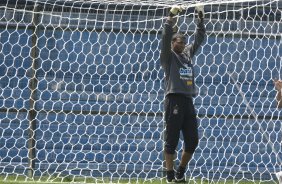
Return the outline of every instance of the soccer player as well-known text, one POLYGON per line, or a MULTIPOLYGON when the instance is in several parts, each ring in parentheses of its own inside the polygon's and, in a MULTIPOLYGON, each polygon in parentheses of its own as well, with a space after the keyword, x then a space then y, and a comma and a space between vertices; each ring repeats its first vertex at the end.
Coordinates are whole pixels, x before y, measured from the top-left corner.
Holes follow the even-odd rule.
POLYGON ((198 144, 198 128, 196 116, 196 113, 193 102, 193 98, 196 94, 193 65, 192 64, 192 59, 198 49, 202 43, 205 36, 204 15, 204 11, 203 7, 196 7, 198 14, 198 21, 193 43, 186 45, 186 39, 184 35, 180 33, 175 33, 173 32, 175 24, 175 16, 182 11, 180 6, 175 6, 170 9, 170 13, 164 25, 162 36, 162 46, 160 58, 162 67, 165 74, 165 102, 164 106, 165 110, 165 120, 166 126, 164 156, 165 154, 167 181, 168 183, 177 182, 185 182, 185 177, 186 167, 192 156, 198 144), (181 130, 184 138, 184 147, 179 167, 176 169, 176 175, 173 167, 174 163, 174 155, 180 136, 181 130))
POLYGON ((282 108, 282 80, 274 80, 274 84, 275 88, 277 91, 276 97, 277 103, 278 108, 282 108))

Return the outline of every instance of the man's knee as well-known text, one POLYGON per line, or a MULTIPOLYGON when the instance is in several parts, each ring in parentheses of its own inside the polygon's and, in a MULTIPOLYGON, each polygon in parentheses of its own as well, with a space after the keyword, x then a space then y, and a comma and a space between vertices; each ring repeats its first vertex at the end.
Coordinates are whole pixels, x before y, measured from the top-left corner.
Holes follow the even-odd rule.
POLYGON ((175 152, 176 146, 166 145, 165 146, 165 152, 168 154, 175 154, 175 152))
POLYGON ((185 152, 187 152, 191 154, 193 154, 195 151, 197 147, 199 142, 198 137, 195 137, 191 139, 191 141, 185 143, 185 152))

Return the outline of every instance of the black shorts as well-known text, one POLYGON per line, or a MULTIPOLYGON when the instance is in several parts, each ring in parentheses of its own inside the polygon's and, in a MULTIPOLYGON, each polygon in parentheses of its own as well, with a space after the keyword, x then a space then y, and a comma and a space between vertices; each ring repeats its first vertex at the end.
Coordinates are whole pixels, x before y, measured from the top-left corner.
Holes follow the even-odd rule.
POLYGON ((185 147, 185 151, 193 154, 198 144, 198 128, 196 114, 194 106, 192 97, 187 97, 183 95, 175 94, 168 94, 165 99, 165 120, 166 124, 165 139, 165 151, 170 154, 174 154, 176 148, 178 144, 180 136, 180 132, 182 131, 185 147))

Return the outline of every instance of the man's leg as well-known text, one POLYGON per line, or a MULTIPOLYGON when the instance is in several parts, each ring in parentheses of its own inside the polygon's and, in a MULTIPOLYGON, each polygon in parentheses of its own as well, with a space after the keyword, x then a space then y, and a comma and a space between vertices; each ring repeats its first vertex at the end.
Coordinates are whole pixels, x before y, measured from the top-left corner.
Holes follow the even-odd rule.
POLYGON ((186 167, 188 163, 191 159, 193 154, 190 153, 185 151, 186 150, 183 150, 181 159, 180 164, 177 170, 176 175, 176 181, 179 182, 185 182, 185 176, 184 176, 186 171, 186 167))
POLYGON ((167 173, 167 182, 174 182, 175 178, 174 170, 173 165, 174 167, 174 154, 170 154, 165 152, 165 158, 167 173))
POLYGON ((166 166, 167 170, 173 170, 174 160, 174 154, 171 154, 165 153, 166 166))
POLYGON ((174 165, 174 158, 175 150, 177 146, 179 140, 181 127, 182 125, 184 115, 183 114, 183 109, 181 104, 183 100, 181 96, 175 95, 169 95, 166 97, 165 104, 165 120, 166 124, 165 137, 165 148, 164 152, 166 165, 167 175, 167 182, 175 182, 174 165))
POLYGON ((188 152, 185 152, 185 150, 183 150, 181 159, 180 163, 180 167, 186 168, 186 167, 188 163, 191 159, 192 158, 192 154, 188 152))
POLYGON ((185 122, 182 127, 182 131, 185 145, 183 150, 181 159, 180 164, 177 170, 176 177, 176 181, 182 182, 185 181, 185 173, 188 163, 191 159, 193 154, 194 153, 199 141, 198 136, 198 129, 196 115, 196 111, 195 111, 192 98, 187 98, 187 100, 185 104, 185 109, 188 111, 185 113, 184 120, 185 122))

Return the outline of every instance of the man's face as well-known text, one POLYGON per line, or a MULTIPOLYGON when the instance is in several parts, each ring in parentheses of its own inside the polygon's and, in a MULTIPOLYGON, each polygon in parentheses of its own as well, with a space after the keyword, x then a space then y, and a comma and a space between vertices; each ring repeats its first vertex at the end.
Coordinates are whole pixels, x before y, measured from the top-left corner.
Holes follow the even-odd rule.
POLYGON ((181 38, 178 38, 174 41, 172 41, 172 50, 177 53, 180 54, 178 53, 182 53, 185 47, 186 42, 185 40, 181 38))

